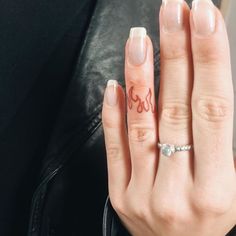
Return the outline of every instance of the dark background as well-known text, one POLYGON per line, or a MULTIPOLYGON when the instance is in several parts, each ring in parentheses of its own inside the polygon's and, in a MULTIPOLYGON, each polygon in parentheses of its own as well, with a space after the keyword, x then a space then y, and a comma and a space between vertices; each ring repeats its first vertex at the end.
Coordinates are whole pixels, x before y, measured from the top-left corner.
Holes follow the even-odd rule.
POLYGON ((107 195, 106 177, 106 163, 100 116, 103 90, 108 79, 118 79, 123 86, 123 48, 131 26, 143 26, 147 28, 150 36, 153 40, 155 49, 156 83, 159 79, 159 59, 157 15, 161 0, 96 0, 0 0, 0 191, 0 236, 27 235, 27 230, 31 236, 87 235, 92 236, 101 235, 103 206, 107 195))

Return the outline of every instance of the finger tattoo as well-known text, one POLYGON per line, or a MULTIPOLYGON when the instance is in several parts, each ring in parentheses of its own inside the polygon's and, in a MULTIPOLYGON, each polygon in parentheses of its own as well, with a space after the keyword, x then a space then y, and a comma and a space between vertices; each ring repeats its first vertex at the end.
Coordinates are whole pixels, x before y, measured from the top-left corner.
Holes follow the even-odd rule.
POLYGON ((130 110, 132 110, 134 103, 137 103, 137 112, 139 113, 152 111, 150 112, 154 113, 155 111, 155 107, 152 102, 152 91, 150 87, 148 90, 148 92, 144 99, 142 99, 139 95, 135 94, 134 93, 134 86, 131 86, 129 90, 127 96, 127 103, 130 110))

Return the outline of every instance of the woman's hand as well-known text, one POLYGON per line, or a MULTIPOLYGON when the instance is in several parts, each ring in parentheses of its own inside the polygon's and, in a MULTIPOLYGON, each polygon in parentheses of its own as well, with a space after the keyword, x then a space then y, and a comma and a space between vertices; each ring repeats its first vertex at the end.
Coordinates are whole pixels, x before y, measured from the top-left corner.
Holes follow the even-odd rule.
POLYGON ((125 226, 133 236, 225 236, 236 223, 236 182, 232 146, 234 101, 228 40, 224 22, 220 12, 210 0, 194 0, 191 12, 186 2, 179 0, 165 0, 160 11, 161 82, 157 110, 155 104, 154 83, 153 50, 151 41, 144 28, 132 28, 126 46, 125 72, 127 104, 122 87, 115 81, 109 81, 105 94, 102 114, 106 145, 109 179, 109 192, 111 203, 125 226), (176 152, 169 157, 165 156, 157 146, 157 142, 178 145, 192 144, 193 148, 188 151, 176 152), (126 104, 127 106, 127 120, 128 132, 126 128, 126 104))

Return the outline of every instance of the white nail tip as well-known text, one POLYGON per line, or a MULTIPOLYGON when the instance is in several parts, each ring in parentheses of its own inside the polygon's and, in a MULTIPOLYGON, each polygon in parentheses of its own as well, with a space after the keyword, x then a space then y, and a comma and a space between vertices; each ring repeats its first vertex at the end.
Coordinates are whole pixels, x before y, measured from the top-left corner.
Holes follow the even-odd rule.
POLYGON ((211 4, 214 5, 212 1, 213 0, 193 0, 192 3, 192 7, 194 7, 194 5, 200 2, 206 2, 211 4))
POLYGON ((162 3, 165 4, 169 2, 178 2, 183 3, 185 1, 183 0, 162 0, 162 3))
POLYGON ((118 86, 118 82, 115 80, 108 80, 107 85, 107 87, 111 86, 116 87, 118 86))
POLYGON ((136 37, 145 37, 147 34, 146 28, 142 27, 134 27, 130 29, 130 33, 129 37, 131 38, 136 37))

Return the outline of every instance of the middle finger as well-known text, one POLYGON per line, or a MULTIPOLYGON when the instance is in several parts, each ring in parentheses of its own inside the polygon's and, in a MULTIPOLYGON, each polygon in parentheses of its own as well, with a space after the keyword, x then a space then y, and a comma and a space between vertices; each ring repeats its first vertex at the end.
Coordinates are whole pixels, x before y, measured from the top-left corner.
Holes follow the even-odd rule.
MULTIPOLYGON (((160 36, 161 58, 161 76, 158 108, 159 118, 159 137, 160 143, 167 143, 177 145, 186 145, 192 143, 191 116, 191 98, 193 78, 192 73, 192 64, 190 44, 189 21, 189 8, 185 1, 179 0, 164 0, 160 12, 160 36)), ((190 151, 185 151, 177 152, 169 158, 163 155, 162 151, 160 149, 160 155, 157 178, 164 179, 171 182, 177 179, 182 184, 184 182, 188 182, 191 176, 192 164, 192 160, 193 156, 190 151)))

